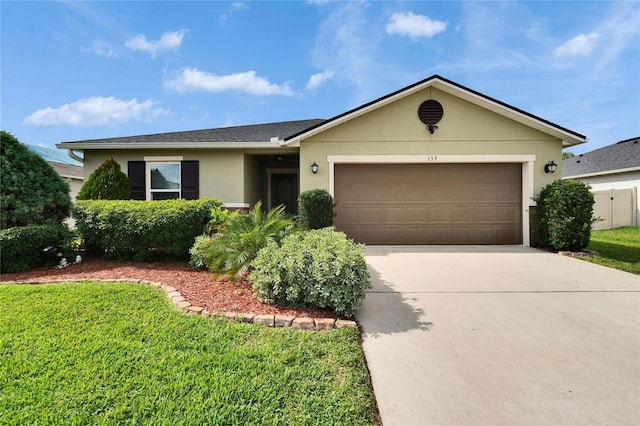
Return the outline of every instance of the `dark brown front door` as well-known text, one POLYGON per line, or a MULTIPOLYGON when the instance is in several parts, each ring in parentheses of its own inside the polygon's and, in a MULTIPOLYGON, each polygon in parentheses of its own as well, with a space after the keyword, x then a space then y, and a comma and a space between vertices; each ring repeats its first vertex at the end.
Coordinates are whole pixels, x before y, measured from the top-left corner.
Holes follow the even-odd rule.
POLYGON ((298 199, 298 174, 271 174, 271 207, 274 208, 282 204, 285 204, 285 212, 291 214, 297 214, 298 210, 297 197, 298 199))

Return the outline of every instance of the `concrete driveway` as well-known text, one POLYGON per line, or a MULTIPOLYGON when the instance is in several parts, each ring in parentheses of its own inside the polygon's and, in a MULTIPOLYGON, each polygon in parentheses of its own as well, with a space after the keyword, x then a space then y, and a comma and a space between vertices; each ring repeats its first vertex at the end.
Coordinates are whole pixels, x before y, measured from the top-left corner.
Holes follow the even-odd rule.
POLYGON ((405 247, 371 246, 364 250, 374 286, 356 316, 363 328, 363 346, 384 425, 494 425, 498 424, 575 425, 581 424, 640 425, 640 277, 578 260, 520 246, 433 246, 405 247))

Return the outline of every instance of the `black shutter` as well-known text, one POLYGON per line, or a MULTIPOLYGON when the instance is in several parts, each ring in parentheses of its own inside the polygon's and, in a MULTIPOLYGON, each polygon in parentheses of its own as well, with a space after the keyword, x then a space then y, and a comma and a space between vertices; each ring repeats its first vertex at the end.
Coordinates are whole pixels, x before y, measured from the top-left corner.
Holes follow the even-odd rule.
POLYGON ((181 161, 181 181, 182 199, 194 200, 199 198, 199 161, 195 160, 196 161, 181 161))
POLYGON ((131 200, 146 200, 145 169, 145 161, 128 161, 128 176, 130 181, 131 193, 131 200))

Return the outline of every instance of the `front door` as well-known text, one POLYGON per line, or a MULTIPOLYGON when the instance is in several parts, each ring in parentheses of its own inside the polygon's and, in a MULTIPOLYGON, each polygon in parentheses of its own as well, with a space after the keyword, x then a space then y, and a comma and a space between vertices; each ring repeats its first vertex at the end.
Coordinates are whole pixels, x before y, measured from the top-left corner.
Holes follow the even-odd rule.
POLYGON ((291 214, 297 214, 298 210, 298 205, 297 201, 298 195, 298 175, 291 173, 277 174, 271 174, 271 207, 274 208, 282 204, 285 204, 285 212, 291 214))

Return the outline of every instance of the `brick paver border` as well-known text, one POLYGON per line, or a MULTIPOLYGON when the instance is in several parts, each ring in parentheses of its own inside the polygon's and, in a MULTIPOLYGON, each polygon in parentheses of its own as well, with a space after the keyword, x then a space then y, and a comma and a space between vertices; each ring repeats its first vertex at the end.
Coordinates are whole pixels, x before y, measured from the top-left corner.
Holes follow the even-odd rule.
POLYGON ((142 284, 149 285, 162 289, 175 307, 179 310, 189 315, 200 315, 206 317, 220 317, 225 318, 230 322, 247 323, 271 327, 288 327, 300 330, 327 330, 336 328, 357 327, 357 322, 350 320, 345 320, 330 318, 299 318, 288 316, 265 314, 242 313, 232 312, 211 312, 202 307, 195 306, 186 300, 176 288, 159 282, 145 280, 120 278, 121 279, 79 279, 49 280, 45 282, 30 281, 0 282, 0 284, 29 284, 62 283, 73 283, 89 281, 108 283, 109 282, 142 284))

